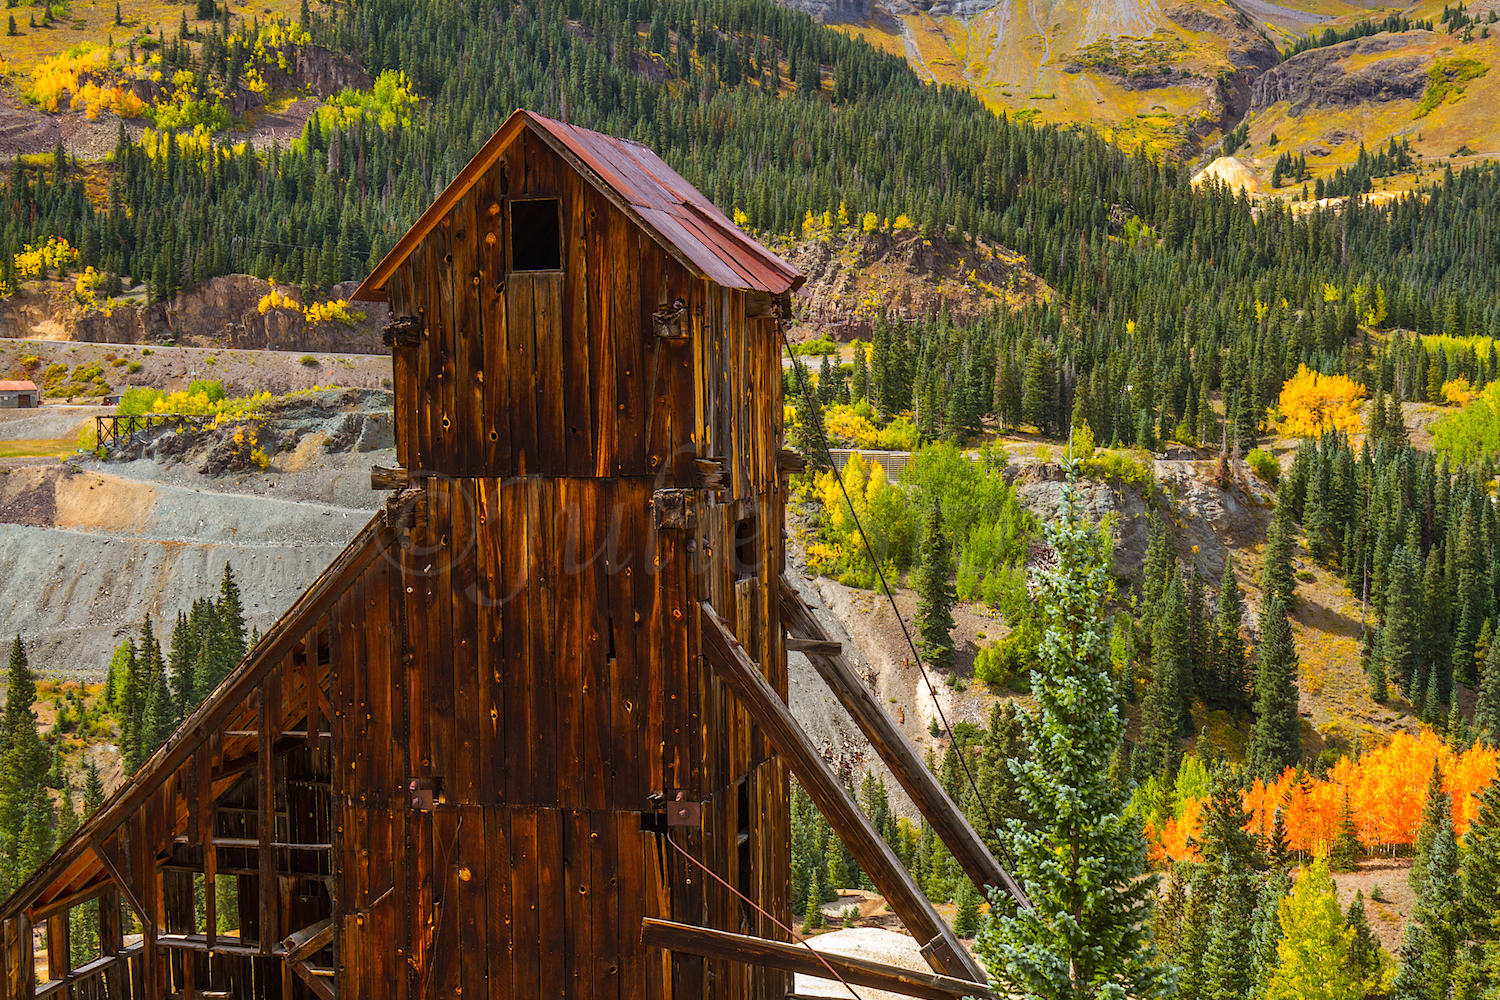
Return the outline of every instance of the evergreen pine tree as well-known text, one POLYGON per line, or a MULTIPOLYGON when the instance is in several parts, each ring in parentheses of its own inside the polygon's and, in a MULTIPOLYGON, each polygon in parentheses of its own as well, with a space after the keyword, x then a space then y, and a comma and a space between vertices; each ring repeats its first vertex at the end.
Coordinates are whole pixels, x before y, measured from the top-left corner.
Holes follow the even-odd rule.
POLYGON ((918 599, 916 622, 923 660, 934 669, 947 671, 952 668, 954 655, 952 632, 955 626, 952 611, 958 597, 952 580, 953 566, 950 544, 944 531, 940 502, 934 497, 924 525, 921 546, 921 560, 915 583, 918 599))
POLYGON ((1176 674, 1173 684, 1177 693, 1176 716, 1177 734, 1189 735, 1192 730, 1191 700, 1193 689, 1191 665, 1188 659, 1188 642, 1185 597, 1179 576, 1174 567, 1169 570, 1169 582, 1155 621, 1152 649, 1153 670, 1158 673, 1169 672, 1176 674))
POLYGON ((1212 704, 1235 711, 1246 706, 1249 696, 1249 677, 1245 644, 1241 632, 1244 615, 1244 608, 1232 556, 1227 556, 1222 577, 1214 632, 1212 653, 1215 690, 1212 704))
POLYGON ((1177 772, 1181 758, 1181 728, 1179 714, 1180 699, 1177 670, 1156 668, 1153 673, 1142 701, 1140 738, 1131 752, 1131 772, 1137 785, 1155 777, 1165 776, 1169 779, 1177 772))
POLYGON ((1201 856, 1217 866, 1216 872, 1221 875, 1233 869, 1253 869, 1260 866, 1261 860, 1254 840, 1245 827, 1250 818, 1244 807, 1240 790, 1227 766, 1220 766, 1214 770, 1208 800, 1201 814, 1201 826, 1196 838, 1201 856))
POLYGON ((1493 747, 1500 747, 1500 642, 1491 643, 1481 674, 1478 697, 1475 707, 1474 728, 1476 740, 1493 747))
POLYGON ((1039 600, 1044 625, 1039 668, 1033 675, 1036 714, 1022 717, 1032 756, 1018 768, 1020 796, 1038 818, 1034 828, 1012 820, 1009 829, 1018 876, 1034 904, 1032 909, 990 914, 975 945, 1002 989, 1044 998, 1096 995, 1152 996, 1165 989, 1166 975, 1157 965, 1147 926, 1153 880, 1138 878, 1145 866, 1139 819, 1128 815, 1129 789, 1108 781, 1106 768, 1123 734, 1123 719, 1117 711, 1107 657, 1104 605, 1108 574, 1098 539, 1080 522, 1074 485, 1065 486, 1061 518, 1047 530, 1059 568, 1040 577, 1039 600), (1059 843, 1072 845, 1070 852, 1057 853, 1059 843))
POLYGON ((199 700, 196 693, 195 678, 197 655, 187 615, 180 610, 170 638, 168 658, 175 712, 178 721, 184 718, 196 707, 199 700))
POLYGON ((1267 841, 1266 850, 1267 860, 1271 867, 1284 871, 1289 867, 1290 854, 1284 817, 1280 805, 1273 810, 1273 822, 1272 831, 1267 841))
POLYGON ((1290 515, 1288 507, 1278 507, 1267 533, 1264 551, 1264 563, 1260 586, 1267 597, 1279 597, 1289 613, 1295 606, 1295 580, 1291 565, 1293 545, 1290 515))
POLYGON ((70 781, 65 777, 60 792, 57 825, 57 838, 59 842, 63 842, 75 832, 80 824, 80 820, 73 799, 73 792, 70 781))
POLYGON ((92 756, 85 760, 84 813, 85 818, 97 811, 103 803, 105 796, 101 777, 96 763, 92 756))
POLYGON ((1363 849, 1358 839, 1354 823, 1347 786, 1344 792, 1337 819, 1337 828, 1334 841, 1330 848, 1328 861, 1331 871, 1352 871, 1363 849))
POLYGON ((1313 471, 1308 484, 1308 491, 1302 519, 1310 553, 1315 561, 1325 563, 1336 549, 1337 544, 1333 536, 1326 494, 1328 486, 1326 473, 1319 462, 1319 468, 1313 471))
POLYGON ((979 929, 980 919, 980 895, 968 878, 961 878, 959 882, 956 899, 957 907, 953 925, 954 934, 962 938, 973 938, 979 929))
MULTIPOLYGON (((1437 823, 1426 846, 1425 858, 1419 858, 1422 868, 1422 878, 1415 912, 1407 928, 1393 989, 1394 995, 1440 999, 1445 997, 1453 976, 1461 930, 1460 918, 1462 905, 1457 846, 1450 814, 1445 814, 1437 823)), ((1417 868, 1413 866, 1414 885, 1417 868)))
POLYGON ((25 818, 22 840, 20 882, 31 876, 52 853, 54 848, 54 809, 46 789, 38 785, 26 797, 25 818))
POLYGON ((1206 1000, 1237 1000, 1246 996, 1252 984, 1252 967, 1255 893, 1248 868, 1226 856, 1220 859, 1218 870, 1222 873, 1216 899, 1211 912, 1204 958, 1204 989, 1200 995, 1206 1000))
POLYGON ((1437 680, 1438 697, 1442 701, 1449 701, 1453 676, 1451 654, 1453 640, 1450 633, 1449 618, 1451 595, 1443 575, 1441 554, 1435 544, 1428 553, 1422 586, 1422 612, 1421 631, 1423 638, 1423 659, 1429 664, 1437 680))
POLYGON ((809 892, 805 909, 802 929, 802 933, 806 934, 813 930, 820 929, 824 926, 824 917, 821 908, 822 904, 818 892, 809 892))
POLYGON ((1157 615, 1175 567, 1175 560, 1166 524, 1162 518, 1153 516, 1150 521, 1147 550, 1142 571, 1142 609, 1148 615, 1157 615))
POLYGON ((168 686, 164 670, 156 670, 152 676, 142 723, 144 757, 149 757, 171 734, 175 728, 175 714, 174 701, 168 686))
POLYGON ((1418 693, 1415 673, 1420 624, 1417 594, 1416 563, 1406 546, 1397 546, 1393 552, 1378 654, 1382 661, 1385 674, 1410 698, 1415 699, 1418 693))
POLYGON ((1260 622, 1262 640, 1258 651, 1256 690, 1256 720, 1246 752, 1246 766, 1249 773, 1271 782, 1286 768, 1297 764, 1302 757, 1297 686, 1298 663, 1286 610, 1281 601, 1273 596, 1268 598, 1260 622))
POLYGON ((1431 862, 1432 844, 1445 823, 1451 827, 1452 802, 1451 797, 1444 787, 1444 780, 1438 759, 1434 759, 1433 765, 1425 795, 1423 811, 1414 848, 1414 861, 1409 874, 1409 881, 1413 890, 1419 898, 1426 894, 1428 882, 1427 870, 1431 862))
POLYGON ((1246 995, 1263 998, 1267 983, 1279 965, 1278 945, 1282 936, 1278 915, 1280 903, 1288 891, 1286 867, 1274 865, 1264 878, 1260 886, 1251 922, 1249 957, 1251 988, 1246 995))
POLYGON ((37 717, 33 708, 36 698, 35 682, 21 638, 16 636, 10 654, 4 715, 0 719, 0 888, 7 893, 19 885, 27 872, 32 850, 33 821, 30 815, 37 795, 46 801, 44 787, 50 761, 48 752, 37 729, 37 717))
MULTIPOLYGON (((219 681, 243 659, 248 651, 246 627, 240 591, 230 566, 226 564, 224 574, 221 580, 220 596, 215 608, 223 637, 224 672, 219 681)), ((206 695, 208 691, 203 691, 200 695, 206 695)))
POLYGON ((1366 995, 1378 993, 1383 969, 1387 960, 1381 944, 1368 923, 1362 891, 1357 891, 1355 899, 1351 902, 1346 915, 1346 926, 1354 933, 1350 954, 1350 971, 1363 983, 1366 995))
POLYGON ((1478 795, 1478 808, 1464 840, 1461 876, 1461 896, 1463 903, 1463 917, 1472 938, 1494 940, 1500 936, 1500 927, 1495 922, 1500 919, 1500 781, 1491 781, 1478 795))

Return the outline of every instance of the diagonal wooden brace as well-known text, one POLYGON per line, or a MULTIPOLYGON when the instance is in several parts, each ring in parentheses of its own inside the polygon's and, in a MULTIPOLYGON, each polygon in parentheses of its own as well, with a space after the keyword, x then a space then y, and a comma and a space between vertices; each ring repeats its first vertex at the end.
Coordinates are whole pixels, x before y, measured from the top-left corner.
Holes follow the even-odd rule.
POLYGON ((707 602, 700 605, 702 653, 785 759, 842 842, 852 851, 859 863, 913 936, 925 943, 922 954, 937 973, 986 984, 984 969, 961 945, 892 851, 831 771, 795 718, 713 609, 707 602))
POLYGON ((789 633, 799 641, 799 648, 866 736, 872 746, 967 875, 981 890, 997 889, 1010 895, 1022 908, 1030 908, 1030 901, 1020 886, 992 855, 986 845, 868 688, 859 679, 841 652, 818 648, 818 644, 831 643, 822 627, 796 590, 783 577, 779 580, 781 618, 789 633))

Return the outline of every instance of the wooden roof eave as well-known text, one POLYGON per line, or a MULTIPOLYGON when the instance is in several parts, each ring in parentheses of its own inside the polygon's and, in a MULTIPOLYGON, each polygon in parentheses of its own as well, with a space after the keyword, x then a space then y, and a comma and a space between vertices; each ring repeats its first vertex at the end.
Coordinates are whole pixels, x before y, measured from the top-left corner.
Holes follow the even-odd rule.
POLYGON ((706 277, 687 255, 664 236, 594 171, 546 129, 534 126, 525 112, 517 111, 480 149, 395 246, 351 295, 351 300, 384 301, 386 284, 401 265, 486 171, 491 168, 522 128, 529 128, 635 224, 650 235, 670 255, 696 277, 706 277))
MULTIPOLYGON (((353 293, 350 299, 366 301, 385 301, 385 286, 404 261, 497 160, 523 127, 529 129, 694 277, 707 279, 726 287, 755 291, 761 287, 756 277, 733 263, 733 249, 763 253, 747 236, 726 233, 710 236, 692 232, 681 222, 655 210, 641 211, 538 117, 526 111, 516 111, 481 148, 353 293), (708 273, 673 237, 702 244, 705 260, 720 265, 716 273, 708 273), (661 219, 648 218, 647 212, 661 219), (663 232, 664 226, 674 232, 663 232)), ((804 280, 800 275, 792 277, 790 291, 800 287, 804 280)), ((703 209, 689 205, 693 212, 703 214, 703 209)))
POLYGON ((70 883, 76 880, 82 853, 107 840, 132 812, 141 807, 169 776, 175 773, 261 682, 305 638, 312 625, 322 618, 359 575, 382 553, 392 538, 382 512, 376 512, 372 519, 233 670, 135 774, 109 797, 0 908, 0 919, 11 919, 57 885, 58 880, 71 874, 70 883))

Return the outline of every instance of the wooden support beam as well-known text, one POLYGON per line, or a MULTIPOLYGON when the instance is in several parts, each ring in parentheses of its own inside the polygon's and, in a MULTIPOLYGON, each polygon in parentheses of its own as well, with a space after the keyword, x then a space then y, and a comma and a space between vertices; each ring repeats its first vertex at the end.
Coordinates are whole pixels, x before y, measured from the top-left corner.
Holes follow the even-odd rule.
POLYGON ((292 964, 292 969, 298 976, 320 1000, 336 1000, 336 995, 332 986, 328 979, 318 975, 306 961, 299 961, 292 964))
POLYGON ((282 943, 286 953, 286 961, 299 961, 323 948, 332 940, 334 933, 334 920, 330 917, 302 929, 287 936, 282 943))
POLYGON ((70 970, 71 962, 70 933, 70 923, 66 911, 59 911, 48 917, 46 922, 47 928, 48 980, 65 980, 70 970))
POLYGON ((842 656, 842 642, 827 640, 790 637, 785 640, 785 647, 788 652, 801 652, 808 656, 817 655, 824 657, 831 657, 842 656))
POLYGON ((926 1000, 951 1000, 963 997, 990 999, 999 996, 984 985, 946 976, 901 968, 854 957, 824 954, 822 960, 802 945, 785 943, 719 930, 697 927, 647 917, 642 922, 642 945, 648 947, 782 970, 791 973, 830 978, 829 965, 848 983, 926 1000))
MULTIPOLYGON (((915 805, 953 855, 970 880, 983 889, 997 889, 1010 895, 1022 908, 1030 908, 1030 902, 1020 885, 1005 871, 904 735, 840 652, 829 654, 813 649, 803 649, 809 660, 862 731, 915 805)), ((792 585, 783 577, 779 579, 781 619, 788 631, 803 643, 828 641, 826 632, 792 585)), ((794 648, 789 638, 786 648, 794 648)))
POLYGON ((257 770, 257 793, 259 816, 257 827, 259 880, 259 942, 261 955, 271 954, 271 942, 275 936, 276 890, 274 840, 275 807, 274 796, 275 755, 271 734, 279 729, 279 704, 280 672, 274 669, 266 676, 259 693, 259 744, 257 770))
POLYGON ((154 933, 155 927, 152 917, 142 905, 131 887, 121 874, 100 843, 94 841, 90 846, 98 857, 123 897, 141 922, 148 937, 154 933))
POLYGON ((383 491, 402 489, 408 485, 408 470, 403 467, 390 467, 372 466, 370 472, 372 490, 383 491))
POLYGON ((33 941, 32 922, 23 910, 17 917, 19 944, 19 959, 17 969, 18 985, 17 1000, 35 1000, 36 992, 35 952, 33 941))
MULTIPOLYGON (((99 935, 101 952, 104 957, 118 957, 123 949, 123 936, 120 915, 120 898, 116 891, 112 891, 99 898, 99 935)), ((124 997, 125 963, 122 959, 107 969, 104 975, 109 998, 124 997)))
POLYGON ((55 899, 42 906, 31 909, 31 919, 35 922, 40 922, 112 891, 114 887, 112 883, 106 879, 55 899))
POLYGON ((784 758, 827 820, 913 936, 923 943, 923 953, 936 972, 982 983, 987 981, 982 968, 966 951, 912 879, 907 870, 830 770, 795 718, 709 604, 700 604, 702 652, 784 758))

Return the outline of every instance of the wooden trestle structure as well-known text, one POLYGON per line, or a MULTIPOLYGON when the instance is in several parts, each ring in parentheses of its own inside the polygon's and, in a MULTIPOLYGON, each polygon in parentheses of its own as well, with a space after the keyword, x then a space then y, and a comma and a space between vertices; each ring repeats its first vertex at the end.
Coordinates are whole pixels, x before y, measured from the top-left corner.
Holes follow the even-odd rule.
POLYGON ((823 969, 776 926, 790 923, 788 770, 795 772, 924 949, 931 975, 836 959, 845 978, 919 996, 989 995, 980 971, 855 806, 786 709, 786 646, 804 649, 974 881, 1022 896, 782 577, 785 477, 801 460, 783 447, 778 323, 802 277, 754 243, 646 148, 517 111, 362 285, 357 297, 390 303, 399 468, 373 471, 372 486, 393 491, 384 508, 168 741, 0 909, 0 980, 5 998, 525 998, 784 998, 793 972, 823 969), (70 913, 99 901, 101 956, 70 968, 70 913), (32 931, 46 927, 45 982, 32 931))

